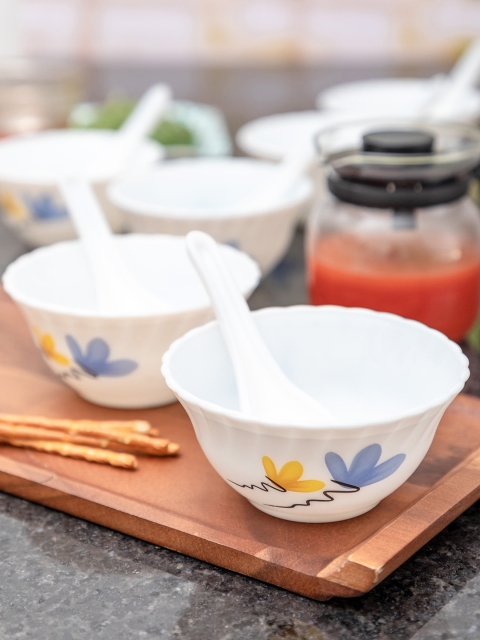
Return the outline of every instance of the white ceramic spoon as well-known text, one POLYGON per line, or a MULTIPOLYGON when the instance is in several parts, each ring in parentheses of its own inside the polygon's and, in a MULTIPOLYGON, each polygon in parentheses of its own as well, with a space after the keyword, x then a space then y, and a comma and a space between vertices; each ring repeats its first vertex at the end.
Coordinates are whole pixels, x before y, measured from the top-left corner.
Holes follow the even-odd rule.
POLYGON ((171 89, 165 84, 156 84, 149 88, 143 95, 130 115, 113 137, 105 150, 95 162, 90 170, 91 174, 100 174, 115 175, 122 171, 129 158, 143 139, 153 130, 155 126, 168 110, 171 103, 171 89))
POLYGON ((426 102, 421 108, 418 115, 423 118, 435 120, 450 119, 455 113, 455 107, 467 91, 477 84, 480 77, 480 38, 474 40, 458 59, 448 75, 444 76, 440 75, 432 78, 432 90, 426 102))
POLYGON ((313 137, 307 140, 303 140, 292 149, 274 169, 274 174, 262 188, 255 193, 248 195, 235 205, 235 210, 239 210, 247 212, 277 206, 292 189, 301 176, 307 172, 315 157, 316 153, 313 137))
POLYGON ((91 187, 87 182, 81 179, 73 178, 63 180, 59 186, 78 235, 86 252, 93 275, 98 308, 101 315, 112 316, 134 316, 167 313, 171 310, 169 305, 154 296, 131 273, 125 265, 119 253, 113 236, 91 187))
POLYGON ((208 235, 199 231, 192 231, 185 237, 188 253, 208 293, 232 362, 237 383, 241 410, 252 417, 283 423, 298 425, 331 425, 335 417, 325 408, 310 396, 294 385, 282 371, 265 344, 254 322, 247 304, 225 265, 219 251, 217 243, 208 235))

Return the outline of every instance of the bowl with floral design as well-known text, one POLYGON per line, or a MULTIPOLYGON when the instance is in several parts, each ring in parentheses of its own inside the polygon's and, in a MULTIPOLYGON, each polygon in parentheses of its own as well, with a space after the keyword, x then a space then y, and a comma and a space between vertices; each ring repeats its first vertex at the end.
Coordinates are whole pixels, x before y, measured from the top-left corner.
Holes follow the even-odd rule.
MULTIPOLYGON (((95 171, 94 164, 115 135, 113 131, 65 130, 51 130, 34 134, 11 136, 0 141, 0 213, 8 226, 29 246, 36 247, 77 237, 61 195, 56 185, 61 176, 83 175, 92 183, 113 230, 120 231, 125 223, 123 213, 107 199, 105 192, 107 184, 114 176, 107 172, 95 171)), ((147 167, 163 157, 163 148, 155 141, 145 140, 132 155, 125 170, 127 176, 131 170, 147 167)))
POLYGON ((162 370, 167 383, 188 412, 200 444, 208 460, 228 485, 265 513, 288 520, 313 523, 337 521, 358 516, 370 510, 407 480, 426 455, 444 411, 463 387, 469 375, 468 361, 458 346, 440 333, 417 322, 386 313, 330 306, 297 306, 286 308, 272 308, 254 312, 254 319, 267 345, 285 374, 299 387, 322 403, 336 417, 330 426, 310 426, 261 420, 241 412, 232 365, 216 321, 191 331, 173 343, 164 356, 162 370))
MULTIPOLYGON (((175 401, 174 393, 167 387, 161 372, 161 359, 170 344, 189 330, 211 320, 213 316, 208 297, 186 253, 184 238, 133 234, 115 237, 121 255, 134 276, 149 290, 167 303, 171 309, 168 313, 125 317, 98 315, 94 286, 85 254, 79 241, 69 241, 37 249, 19 258, 8 267, 3 278, 4 288, 21 309, 29 327, 34 341, 52 371, 81 396, 93 403, 116 408, 135 408, 159 406, 175 401)), ((248 297, 260 280, 260 269, 250 257, 231 247, 222 246, 221 250, 243 294, 248 297)))
POLYGON ((247 197, 260 192, 271 182, 277 168, 275 163, 247 158, 193 158, 164 163, 135 174, 113 181, 106 192, 111 201, 126 214, 126 227, 134 232, 184 235, 193 230, 205 231, 218 242, 229 244, 247 253, 257 261, 264 275, 273 269, 283 258, 292 240, 299 217, 307 209, 313 194, 313 183, 307 175, 300 177, 289 192, 283 195, 276 204, 249 209, 242 206, 247 197))

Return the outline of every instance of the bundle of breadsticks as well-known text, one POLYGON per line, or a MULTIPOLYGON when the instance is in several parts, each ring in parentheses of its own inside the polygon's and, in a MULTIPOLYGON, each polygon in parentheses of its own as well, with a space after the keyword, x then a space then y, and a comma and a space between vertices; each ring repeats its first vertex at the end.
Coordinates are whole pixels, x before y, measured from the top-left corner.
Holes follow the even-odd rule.
POLYGON ((160 437, 158 431, 151 426, 149 422, 141 420, 123 421, 104 421, 53 419, 41 417, 6 414, 0 414, 0 443, 100 463, 133 470, 138 468, 138 460, 135 454, 141 454, 155 456, 170 456, 179 454, 179 445, 160 437))

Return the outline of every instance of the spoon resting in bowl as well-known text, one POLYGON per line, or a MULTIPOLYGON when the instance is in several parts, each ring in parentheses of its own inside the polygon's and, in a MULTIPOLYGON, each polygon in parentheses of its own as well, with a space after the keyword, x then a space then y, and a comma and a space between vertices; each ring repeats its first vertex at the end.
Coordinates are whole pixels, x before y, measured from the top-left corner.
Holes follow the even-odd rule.
POLYGON ((116 133, 104 151, 96 160, 92 172, 110 175, 115 175, 121 172, 124 168, 132 154, 145 137, 150 133, 161 118, 165 115, 171 104, 171 90, 167 85, 157 84, 150 87, 142 96, 131 113, 116 133))
POLYGON ((59 183, 59 187, 81 242, 85 250, 93 276, 99 313, 106 316, 133 316, 162 314, 171 311, 169 305, 152 294, 134 276, 126 266, 116 247, 114 235, 112 234, 90 184, 80 178, 69 178, 59 183))
POLYGON ((294 385, 283 372, 269 351, 254 322, 247 304, 238 289, 223 261, 217 244, 210 235, 197 231, 192 231, 186 237, 187 251, 208 293, 232 362, 238 389, 241 410, 248 415, 265 420, 300 425, 331 425, 335 418, 330 412, 313 398, 294 385))
POLYGON ((447 120, 455 117, 457 106, 465 96, 468 91, 477 84, 480 76, 480 37, 473 40, 458 59, 455 64, 447 75, 440 74, 431 79, 432 88, 426 102, 421 106, 417 115, 423 119, 440 120, 447 120))
POLYGON ((302 140, 289 151, 284 158, 274 169, 271 177, 262 188, 244 198, 235 204, 235 209, 247 212, 270 208, 276 206, 294 187, 299 180, 309 169, 314 160, 316 153, 313 138, 302 140))

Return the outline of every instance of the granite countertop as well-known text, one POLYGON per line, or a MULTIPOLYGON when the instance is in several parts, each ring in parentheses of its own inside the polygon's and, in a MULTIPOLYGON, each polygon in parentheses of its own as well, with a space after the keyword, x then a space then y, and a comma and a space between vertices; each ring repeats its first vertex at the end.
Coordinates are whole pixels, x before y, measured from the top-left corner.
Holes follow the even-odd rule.
MULTIPOLYGON (((282 638, 302 640, 361 640, 375 638, 383 640, 448 640, 480 637, 480 504, 474 505, 366 596, 354 599, 333 599, 322 604, 277 588, 5 494, 0 493, 0 635, 1 639, 72 640, 157 638, 195 640, 278 640, 282 638)), ((303 236, 299 231, 285 260, 261 285, 250 300, 252 307, 305 303, 303 236)), ((0 230, 0 268, 24 250, 3 226, 0 230)), ((480 357, 466 350, 473 372, 466 391, 480 397, 480 357)), ((102 74, 98 71, 91 83, 97 93, 102 74)), ((110 84, 122 72, 113 70, 108 76, 110 84)))

